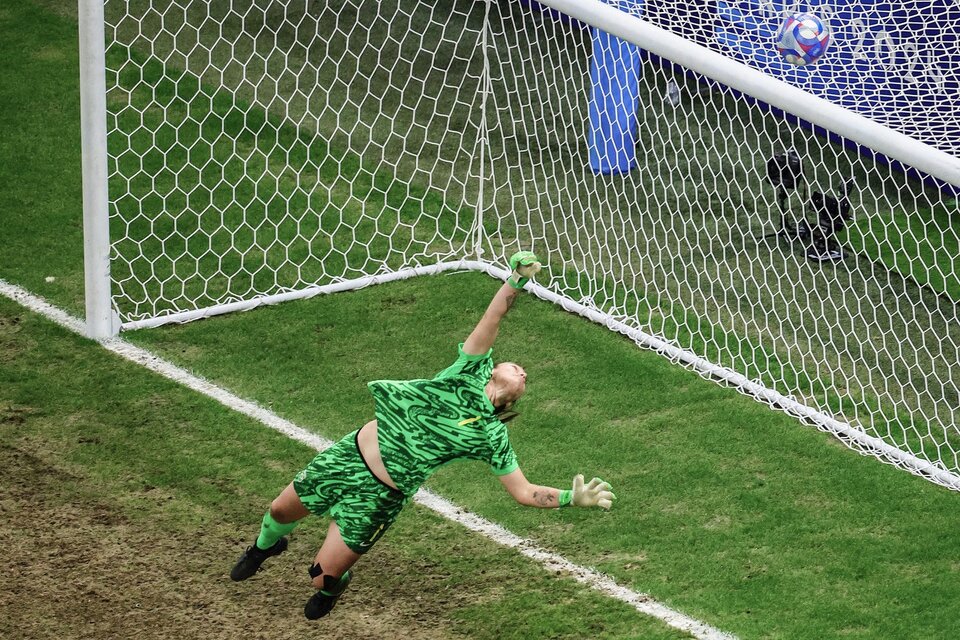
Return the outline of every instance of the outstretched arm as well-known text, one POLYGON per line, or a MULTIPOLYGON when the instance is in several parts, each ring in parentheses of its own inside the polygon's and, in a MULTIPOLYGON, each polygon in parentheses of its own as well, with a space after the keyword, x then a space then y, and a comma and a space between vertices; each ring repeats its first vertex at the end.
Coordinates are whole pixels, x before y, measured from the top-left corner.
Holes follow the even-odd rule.
POLYGON ((500 322, 514 303, 527 281, 539 271, 540 264, 533 252, 520 252, 513 255, 510 260, 510 264, 513 271, 511 275, 496 293, 480 321, 465 342, 463 350, 467 355, 481 355, 487 353, 492 347, 498 334, 500 322))
POLYGON ((463 351, 470 355, 481 355, 487 353, 492 347, 498 333, 500 322, 515 301, 521 291, 505 283, 499 289, 479 322, 464 343, 463 351))
POLYGON ((592 479, 586 486, 582 475, 574 476, 572 489, 566 490, 532 484, 525 477, 519 468, 514 471, 500 477, 500 481, 515 500, 521 505, 543 508, 554 508, 567 505, 588 507, 597 506, 609 510, 615 497, 609 484, 597 478, 592 479))

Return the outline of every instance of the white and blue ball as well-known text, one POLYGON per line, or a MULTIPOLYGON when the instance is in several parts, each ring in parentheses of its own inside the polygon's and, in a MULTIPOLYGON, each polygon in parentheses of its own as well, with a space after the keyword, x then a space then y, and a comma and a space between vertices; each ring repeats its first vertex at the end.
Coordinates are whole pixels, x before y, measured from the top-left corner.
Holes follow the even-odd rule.
POLYGON ((776 49, 786 62, 798 66, 802 66, 814 63, 824 55, 830 42, 831 37, 828 25, 815 15, 808 13, 797 13, 786 18, 776 36, 776 49))

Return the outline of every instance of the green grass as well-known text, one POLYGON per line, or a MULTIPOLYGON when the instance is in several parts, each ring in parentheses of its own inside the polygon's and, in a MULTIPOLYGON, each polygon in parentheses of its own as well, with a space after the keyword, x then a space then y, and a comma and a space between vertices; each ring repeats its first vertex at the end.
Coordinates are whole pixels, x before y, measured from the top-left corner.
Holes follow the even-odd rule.
MULTIPOLYGON (((951 637, 957 613, 956 495, 844 449, 828 437, 641 350, 620 337, 542 303, 526 299, 510 315, 496 353, 523 363, 531 374, 530 392, 511 431, 524 470, 532 480, 561 485, 577 470, 614 482, 620 500, 612 513, 534 511, 515 506, 480 464, 453 465, 433 478, 428 487, 576 561, 598 567, 634 588, 743 638, 916 638, 951 637)), ((43 496, 56 507, 110 504, 144 530, 143 549, 162 548, 173 532, 205 541, 180 567, 166 568, 154 596, 165 614, 181 614, 189 608, 170 596, 178 581, 195 580, 232 619, 244 621, 251 593, 224 590, 221 564, 242 546, 266 501, 304 464, 310 451, 115 358, 3 302, 0 401, 3 446, 20 458, 30 453, 70 478, 59 499, 53 487, 43 496)), ((788 250, 769 247, 769 264, 753 257, 760 249, 730 227, 731 198, 718 172, 706 200, 698 201, 685 181, 669 206, 615 221, 598 220, 598 237, 615 222, 631 230, 640 265, 632 264, 640 292, 646 284, 660 295, 616 297, 598 272, 598 302, 640 312, 648 325, 675 331, 680 343, 717 354, 719 362, 754 372, 759 368, 793 384, 792 375, 821 395, 828 373, 847 370, 861 351, 893 354, 908 331, 880 313, 897 283, 867 282, 852 268, 811 269, 788 250), (764 300, 772 275, 797 282, 807 291, 838 287, 851 292, 863 318, 883 324, 880 338, 837 354, 834 345, 816 342, 844 324, 845 316, 826 305, 799 319, 789 297, 764 300), (758 346, 771 333, 815 356, 810 367, 758 346), (758 325, 751 310, 764 301, 786 321, 784 328, 758 325), (643 244, 650 230, 687 241, 676 253, 643 244), (678 303, 697 294, 705 309, 693 316, 678 303), (700 246, 690 216, 713 240, 700 246), (726 281, 732 269, 744 275, 735 285, 726 281)), ((370 417, 369 378, 424 376, 448 364, 452 348, 477 320, 494 282, 478 275, 453 275, 382 286, 129 337, 327 437, 339 437, 370 417)), ((6 79, 0 86, 0 161, 8 187, 0 196, 5 235, 0 244, 0 278, 15 281, 73 311, 82 310, 82 285, 75 23, 28 2, 0 9, 6 79)), ((675 637, 657 623, 541 570, 418 508, 406 514, 368 559, 356 599, 341 613, 347 621, 383 605, 373 585, 430 611, 439 637, 675 637)), ((323 169, 315 153, 333 153, 331 145, 262 115, 244 95, 228 103, 197 80, 143 64, 172 111, 187 112, 207 96, 222 127, 242 116, 268 128, 267 140, 295 141, 304 167, 323 169)), ((268 583, 277 594, 260 612, 290 620, 291 635, 310 633, 298 620, 301 561, 322 534, 317 522, 301 531, 301 555, 268 583)), ((124 564, 120 573, 72 568, 71 578, 116 581, 118 592, 139 585, 137 567, 124 564)), ((898 360, 877 365, 884 378, 896 379, 937 368, 898 360)), ((369 174, 368 187, 416 184, 408 167, 389 175, 369 174)), ((48 616, 38 597, 1 636, 48 616)), ((706 97, 686 117, 696 136, 708 135, 706 97)), ((402 633, 422 625, 410 610, 392 610, 402 633)), ((340 155, 338 172, 362 176, 356 156, 340 155)), ((533 212, 520 233, 561 236, 562 228, 535 229, 533 212)), ((273 152, 255 141, 245 150, 269 166, 273 152)), ((204 630, 216 620, 212 613, 176 626, 204 630)), ((130 529, 108 524, 99 530, 106 540, 130 529)), ((162 218, 156 222, 173 242, 177 226, 162 218)), ((367 196, 340 184, 342 201, 367 196)), ((578 286, 575 274, 555 268, 569 288, 578 286)), ((8 531, 10 538, 29 545, 30 532, 8 531)), ((69 619, 58 619, 62 635, 75 635, 69 619)), ((46 564, 27 569, 53 582, 46 564)), ((170 153, 177 153, 168 133, 157 132, 170 153)), ((147 161, 162 185, 175 182, 147 161)), ((113 52, 144 64, 140 52, 113 52)), ((165 193, 173 205, 181 195, 172 185, 165 193)), ((240 191, 255 194, 259 185, 246 181, 240 191)), ((205 223, 186 214, 176 225, 205 223)), ((2 585, 9 594, 28 579, 2 585)))
MULTIPOLYGON (((212 401, 117 357, 0 298, 0 455, 3 461, 1 509, 9 515, 0 526, 6 548, 19 560, 0 579, 4 597, 17 600, 0 622, 1 636, 24 638, 75 637, 238 637, 249 634, 288 639, 316 633, 319 626, 302 619, 301 605, 312 592, 306 572, 326 525, 313 518, 296 531, 290 551, 273 563, 272 572, 237 586, 226 576, 239 551, 256 535, 260 513, 314 452, 212 401), (64 582, 71 584, 70 606, 50 607, 62 594, 64 582), (46 536, 50 522, 56 522, 56 536, 46 536)), ((398 637, 424 637, 420 628, 428 622, 435 638, 582 638, 585 628, 595 638, 678 638, 686 636, 636 613, 632 608, 582 588, 418 506, 410 506, 390 533, 391 541, 358 565, 354 584, 337 611, 338 638, 369 638, 392 628, 398 637)))
POLYGON ((914 214, 895 211, 856 221, 850 227, 847 238, 851 246, 864 253, 872 259, 938 293, 946 296, 960 305, 960 240, 958 240, 957 223, 960 218, 957 201, 953 200, 933 207, 924 208, 914 214))
POLYGON ((79 92, 76 21, 57 18, 31 4, 0 7, 0 23, 4 36, 0 41, 3 61, 4 82, 0 83, 0 159, 5 185, 0 192, 0 206, 4 230, 3 241, 0 245, 0 274, 54 300, 76 313, 83 309, 82 235, 80 157, 79 92), (44 282, 47 276, 55 277, 55 282, 44 282))
MULTIPOLYGON (((581 563, 595 565, 624 582, 690 614, 747 637, 821 638, 853 630, 862 637, 931 637, 952 625, 950 612, 938 612, 926 590, 955 571, 950 559, 958 546, 950 535, 955 495, 838 446, 826 436, 669 363, 598 327, 538 302, 525 300, 511 313, 497 346, 499 357, 522 362, 530 374, 529 391, 510 430, 525 473, 533 480, 561 486, 577 469, 611 480, 621 500, 609 515, 567 511, 551 517, 504 502, 503 491, 480 464, 454 465, 436 475, 427 486, 581 563)), ((134 340, 273 408, 293 421, 335 438, 368 419, 371 408, 365 380, 422 376, 446 366, 453 345, 464 336, 495 286, 488 278, 471 274, 402 283, 132 336, 134 340), (300 339, 295 352, 284 347, 300 339)), ((948 596, 936 596, 936 605, 951 609, 948 596)))

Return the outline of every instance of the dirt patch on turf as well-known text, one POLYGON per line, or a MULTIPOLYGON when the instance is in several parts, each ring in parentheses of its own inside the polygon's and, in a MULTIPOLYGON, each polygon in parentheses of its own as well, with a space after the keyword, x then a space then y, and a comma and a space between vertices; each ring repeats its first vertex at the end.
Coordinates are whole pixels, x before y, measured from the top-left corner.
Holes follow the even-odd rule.
POLYGON ((115 496, 57 463, 57 455, 43 451, 36 441, 0 442, 0 536, 4 569, 0 574, 0 638, 139 638, 266 638, 275 639, 317 637, 342 639, 407 638, 430 640, 455 637, 443 620, 449 603, 417 598, 423 586, 417 567, 402 567, 383 554, 366 556, 357 579, 329 618, 313 623, 302 618, 302 605, 312 593, 306 571, 316 541, 294 537, 289 552, 271 561, 268 570, 243 583, 233 583, 226 577, 231 565, 249 541, 236 539, 237 524, 200 517, 194 530, 170 532, 164 529, 164 509, 177 509, 173 494, 149 488, 140 493, 115 496), (140 505, 135 511, 118 503, 136 499, 140 505))

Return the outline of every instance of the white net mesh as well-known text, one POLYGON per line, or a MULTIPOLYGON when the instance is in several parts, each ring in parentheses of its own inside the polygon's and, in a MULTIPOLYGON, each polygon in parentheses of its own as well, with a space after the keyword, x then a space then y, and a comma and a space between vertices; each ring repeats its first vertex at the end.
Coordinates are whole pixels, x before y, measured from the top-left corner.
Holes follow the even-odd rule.
MULTIPOLYGON (((550 255, 551 286, 568 296, 729 369, 919 457, 956 471, 960 326, 957 319, 956 200, 844 146, 842 138, 834 144, 723 86, 644 60, 637 82, 637 166, 626 174, 596 175, 587 166, 593 34, 531 10, 512 10, 490 22, 498 58, 492 66, 496 111, 490 133, 494 202, 486 216, 489 246, 501 261, 515 246, 498 244, 519 229, 520 245, 538 248, 550 255), (763 237, 781 227, 781 205, 767 163, 788 148, 795 148, 803 180, 784 193, 787 225, 814 229, 808 240, 799 232, 763 237), (852 219, 847 225, 811 203, 811 191, 835 196, 842 209, 846 184, 852 219), (533 40, 533 23, 543 36, 533 40)), ((619 95, 618 77, 606 95, 619 95)))
POLYGON ((463 255, 475 217, 476 187, 470 194, 471 165, 478 156, 482 57, 477 54, 479 26, 484 14, 422 5, 410 11, 400 2, 329 6, 312 2, 155 0, 106 1, 110 172, 115 303, 124 322, 237 301, 463 255))
MULTIPOLYGON (((502 264, 514 249, 535 249, 548 263, 540 281, 552 291, 730 370, 938 468, 957 473, 960 345, 957 210, 954 197, 868 156, 837 135, 831 140, 727 88, 608 40, 579 25, 522 2, 347 2, 333 10, 304 0, 107 1, 114 301, 126 322, 471 255, 502 264), (637 151, 631 171, 599 173, 591 169, 591 156, 614 147, 596 123, 618 112, 636 135, 621 152, 637 151), (597 80, 600 46, 636 73, 634 84, 597 80)), ((680 2, 648 2, 643 9, 652 20, 727 54, 731 46, 680 2)), ((861 443, 869 452, 891 459, 884 449, 861 443)), ((956 117, 941 129, 960 131, 956 117)))

